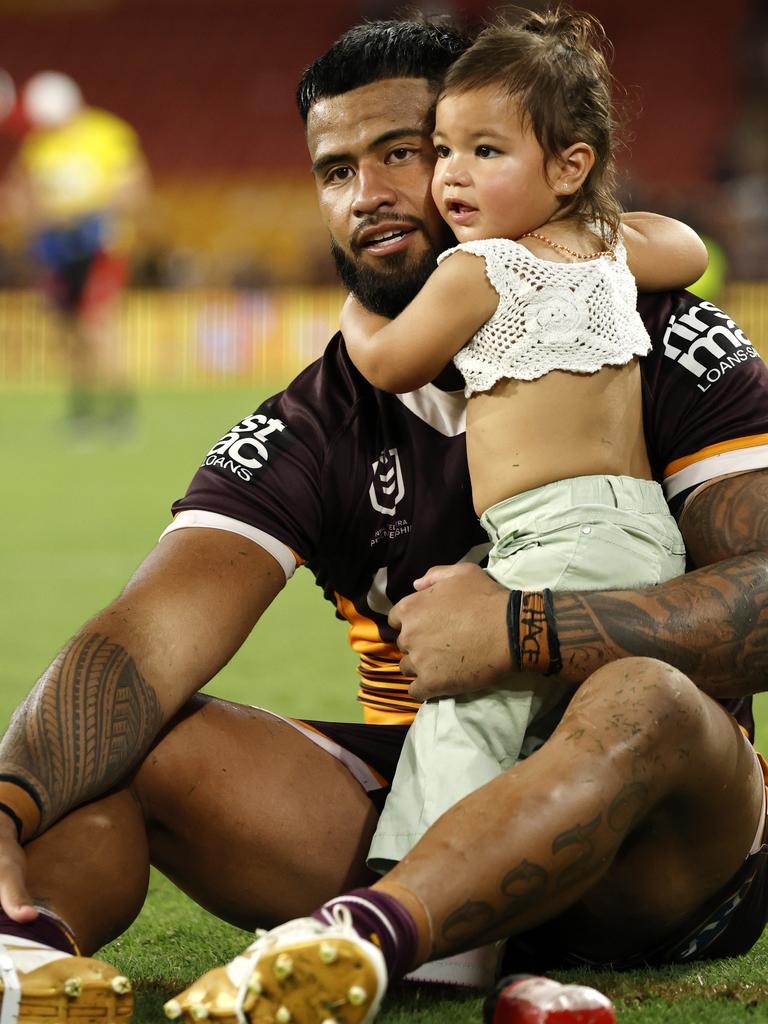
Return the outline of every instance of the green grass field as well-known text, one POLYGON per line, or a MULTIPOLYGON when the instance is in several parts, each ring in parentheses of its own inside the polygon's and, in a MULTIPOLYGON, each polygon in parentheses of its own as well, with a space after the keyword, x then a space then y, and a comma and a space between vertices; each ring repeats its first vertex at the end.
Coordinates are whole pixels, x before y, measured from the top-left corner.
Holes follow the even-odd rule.
MULTIPOLYGON (((27 395, 11 391, 0 392, 0 436, 3 440, 2 490, 3 528, 0 534, 0 648, 3 653, 3 681, 0 716, 3 723, 59 647, 89 615, 113 597, 168 522, 170 502, 182 492, 209 444, 258 402, 259 393, 221 390, 202 393, 148 394, 142 397, 139 429, 132 439, 73 443, 62 427, 63 399, 56 393, 27 395)), ((345 644, 345 632, 306 572, 299 572, 258 630, 258 642, 250 641, 209 689, 231 699, 263 704, 282 712, 329 718, 356 717, 354 661, 345 644), (312 652, 312 663, 295 656, 293 625, 299 617, 304 625, 304 649, 312 652)), ((236 954, 250 937, 208 916, 156 874, 144 911, 130 930, 103 953, 136 980, 138 1024, 163 1020, 160 1003, 207 968, 236 954)), ((749 956, 734 961, 621 975, 609 973, 568 975, 596 985, 617 1001, 620 1022, 650 1024, 694 1022, 768 1021, 768 942, 762 941, 749 956)), ((480 999, 430 986, 405 985, 393 990, 380 1017, 382 1024, 479 1024, 480 999)), ((760 744, 765 750, 765 724, 761 720, 760 744)))

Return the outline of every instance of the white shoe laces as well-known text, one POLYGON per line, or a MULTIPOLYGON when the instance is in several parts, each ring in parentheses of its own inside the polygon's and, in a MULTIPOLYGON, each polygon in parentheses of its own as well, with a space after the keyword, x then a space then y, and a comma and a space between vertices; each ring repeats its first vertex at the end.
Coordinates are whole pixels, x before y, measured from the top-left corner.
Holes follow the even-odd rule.
POLYGON ((0 943, 0 978, 3 984, 2 1007, 0 1014, 0 1024, 17 1024, 19 1014, 21 998, 20 984, 13 960, 5 946, 0 943))
POLYGON ((263 954, 271 949, 282 940, 290 938, 291 934, 303 932, 303 937, 308 937, 307 932, 334 937, 357 936, 352 925, 352 916, 348 906, 337 902, 325 913, 330 913, 332 924, 326 924, 314 918, 303 918, 292 920, 269 931, 256 931, 256 940, 242 953, 242 958, 247 960, 237 994, 234 1009, 238 1024, 250 1024, 244 1009, 245 1001, 250 991, 251 981, 257 965, 263 954))

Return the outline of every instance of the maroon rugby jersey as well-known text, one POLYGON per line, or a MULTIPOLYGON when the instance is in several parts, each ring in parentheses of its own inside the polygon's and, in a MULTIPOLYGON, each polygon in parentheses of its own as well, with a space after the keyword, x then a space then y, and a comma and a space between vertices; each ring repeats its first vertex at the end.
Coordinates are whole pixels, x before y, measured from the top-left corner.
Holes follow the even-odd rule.
MULTIPOLYGON (((290 576, 297 561, 308 566, 339 616, 350 623, 350 642, 360 657, 360 699, 368 722, 400 724, 410 721, 416 707, 399 672, 399 652, 386 615, 393 604, 412 591, 412 581, 433 565, 464 560, 480 561, 490 546, 473 510, 464 439, 464 399, 460 392, 446 393, 431 385, 400 397, 373 389, 350 363, 341 335, 335 335, 324 354, 287 387, 233 427, 205 457, 184 498, 175 503, 172 529, 189 526, 215 526, 248 535, 272 552, 290 576)), ((673 511, 680 510, 686 493, 701 482, 724 473, 768 466, 768 370, 751 344, 722 312, 688 293, 642 295, 639 307, 653 341, 653 351, 642 361, 647 442, 655 476, 664 482, 673 511)), ((734 709, 751 726, 749 701, 734 709)))

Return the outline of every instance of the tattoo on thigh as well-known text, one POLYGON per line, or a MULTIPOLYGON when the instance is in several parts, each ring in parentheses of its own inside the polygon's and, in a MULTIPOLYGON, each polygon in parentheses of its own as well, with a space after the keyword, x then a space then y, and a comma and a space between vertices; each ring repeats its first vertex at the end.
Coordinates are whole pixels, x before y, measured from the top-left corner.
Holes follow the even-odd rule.
POLYGON ((46 827, 69 809, 110 789, 138 762, 162 724, 162 714, 155 691, 143 679, 130 655, 120 646, 100 635, 79 636, 52 664, 14 716, 0 750, 5 767, 26 779, 37 793, 42 805, 41 829, 46 827))
POLYGON ((639 782, 625 784, 610 805, 607 812, 607 823, 611 830, 619 834, 628 832, 644 812, 649 790, 646 784, 639 782))
POLYGON ((594 864, 594 843, 593 836, 602 821, 602 813, 599 813, 593 820, 585 825, 579 824, 570 829, 559 834, 552 843, 552 853, 557 854, 573 847, 576 851, 576 856, 569 864, 558 873, 555 880, 556 888, 562 889, 581 880, 592 872, 594 864))

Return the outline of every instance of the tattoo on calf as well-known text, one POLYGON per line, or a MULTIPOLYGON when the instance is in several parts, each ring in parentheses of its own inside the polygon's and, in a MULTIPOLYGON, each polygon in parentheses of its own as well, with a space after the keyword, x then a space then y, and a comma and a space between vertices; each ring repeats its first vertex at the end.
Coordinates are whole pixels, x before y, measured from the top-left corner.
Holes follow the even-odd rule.
POLYGON ((14 716, 0 748, 0 759, 4 768, 29 784, 39 796, 42 813, 40 831, 77 805, 110 789, 138 762, 162 724, 162 714, 156 693, 143 679, 130 655, 120 646, 97 634, 78 636, 51 665, 14 716))
POLYGON ((495 923, 496 915, 490 903, 479 901, 468 901, 447 916, 441 927, 441 935, 445 943, 456 943, 473 939, 474 937, 482 934, 495 923))
POLYGON ((549 876, 547 871, 539 865, 523 860, 517 867, 506 874, 502 880, 500 890, 503 896, 509 901, 504 908, 504 916, 508 918, 521 913, 530 907, 540 896, 546 888, 549 876))
POLYGON ((623 834, 629 831, 645 810, 649 792, 649 788, 646 784, 639 782, 625 784, 610 805, 606 817, 608 826, 616 833, 623 834))
POLYGON ((503 900, 498 900, 496 906, 484 901, 468 901, 447 916, 440 929, 440 940, 434 943, 433 954, 443 953, 446 947, 458 942, 469 943, 482 940, 489 932, 523 914, 534 905, 547 889, 549 878, 548 872, 538 864, 523 860, 518 866, 505 874, 498 889, 503 900))
MULTIPOLYGON (((520 922, 514 921, 540 905, 544 906, 549 894, 590 878, 600 866, 606 864, 606 852, 616 849, 625 836, 639 821, 647 807, 650 790, 643 782, 627 782, 609 804, 605 817, 600 813, 584 825, 580 823, 557 834, 551 842, 552 863, 549 869, 525 859, 503 876, 497 890, 491 896, 491 902, 470 899, 448 915, 436 933, 432 954, 444 955, 458 942, 464 944, 481 943, 504 934, 516 934, 520 929, 520 922), (561 853, 567 857, 570 850, 571 856, 565 867, 560 867, 561 853)), ((522 927, 534 927, 541 922, 535 917, 522 927)))
POLYGON ((555 879, 556 888, 561 889, 577 882, 592 873, 594 866, 595 843, 593 837, 602 820, 602 816, 600 812, 593 820, 584 825, 579 824, 570 829, 563 832, 556 836, 552 844, 552 853, 557 854, 571 847, 575 847, 578 851, 576 857, 564 868, 560 870, 555 879))

